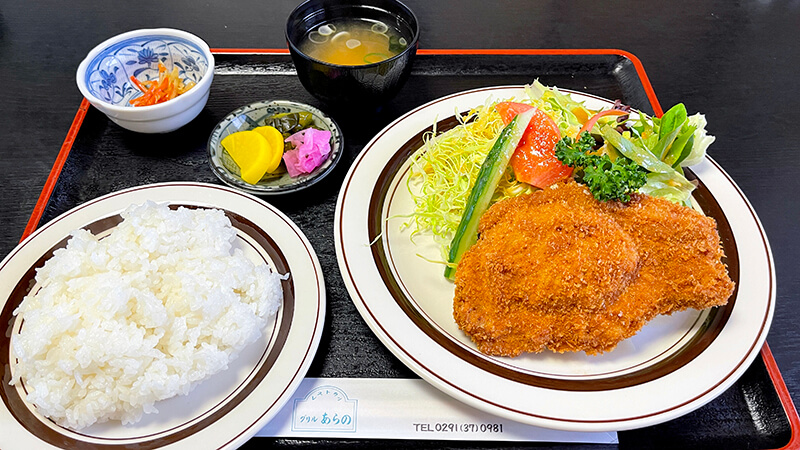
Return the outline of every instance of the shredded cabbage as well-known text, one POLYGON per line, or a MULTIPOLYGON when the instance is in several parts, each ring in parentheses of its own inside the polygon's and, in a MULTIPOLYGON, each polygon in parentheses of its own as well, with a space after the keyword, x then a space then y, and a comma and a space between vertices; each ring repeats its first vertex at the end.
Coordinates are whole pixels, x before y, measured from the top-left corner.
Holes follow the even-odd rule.
MULTIPOLYGON (((586 108, 583 102, 576 101, 568 94, 535 81, 524 88, 527 98, 498 100, 489 99, 486 103, 462 115, 456 112, 460 124, 440 134, 436 127, 423 138, 424 144, 412 157, 407 187, 416 206, 404 226, 412 228, 412 241, 418 233, 431 234, 442 251, 442 260, 446 262, 450 243, 461 219, 465 204, 481 166, 504 124, 494 106, 503 101, 511 101, 529 104, 545 112, 555 121, 563 136, 575 136, 586 121, 598 112, 586 108)), ((613 156, 623 154, 649 171, 647 184, 638 191, 688 205, 691 203, 691 193, 695 186, 684 177, 681 168, 699 162, 715 138, 706 133, 704 116, 697 114, 687 119, 693 133, 683 160, 673 166, 662 161, 652 152, 659 140, 657 130, 661 120, 641 113, 638 119, 623 136, 609 126, 601 126, 606 143, 600 150, 613 156)), ((502 199, 532 192, 536 188, 516 180, 509 166, 492 199, 492 204, 502 199)))
MULTIPOLYGON (((431 233, 442 250, 442 255, 445 260, 449 245, 460 221, 468 195, 486 156, 504 125, 494 106, 501 101, 490 101, 464 115, 456 114, 460 123, 455 127, 439 134, 434 124, 434 129, 424 137, 424 144, 412 157, 407 186, 416 206, 406 225, 413 227, 412 237, 421 232, 431 233)), ((495 193, 492 203, 504 198, 532 192, 533 188, 514 179, 513 172, 509 166, 495 193)))

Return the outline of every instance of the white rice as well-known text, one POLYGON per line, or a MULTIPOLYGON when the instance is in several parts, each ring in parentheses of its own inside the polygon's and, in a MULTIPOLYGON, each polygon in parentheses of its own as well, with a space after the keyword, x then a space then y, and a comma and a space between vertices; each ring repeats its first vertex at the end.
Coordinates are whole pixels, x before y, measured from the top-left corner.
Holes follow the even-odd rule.
POLYGON ((189 393, 200 382, 225 369, 245 346, 257 340, 282 301, 281 276, 264 264, 256 266, 238 249, 232 249, 236 231, 222 211, 210 209, 173 209, 149 201, 142 205, 132 205, 122 215, 124 221, 102 240, 84 230, 75 231, 64 249, 58 250, 35 275, 41 289, 27 296, 16 310, 17 320, 24 319, 20 334, 12 336, 12 348, 17 360, 11 383, 23 381, 28 393, 27 399, 43 414, 62 426, 78 429, 110 420, 121 420, 123 424, 136 423, 144 413, 156 413, 155 401, 189 393))

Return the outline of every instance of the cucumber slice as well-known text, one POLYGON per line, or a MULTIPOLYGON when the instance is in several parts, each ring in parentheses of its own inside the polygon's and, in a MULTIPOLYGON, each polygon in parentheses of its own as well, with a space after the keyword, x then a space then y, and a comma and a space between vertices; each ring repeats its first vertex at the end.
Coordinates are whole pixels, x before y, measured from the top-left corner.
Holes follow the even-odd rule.
POLYGON ((445 269, 444 276, 449 279, 454 279, 456 267, 462 256, 477 240, 477 234, 479 219, 486 210, 513 154, 519 143, 536 109, 532 109, 516 116, 501 132, 483 162, 474 184, 467 199, 466 205, 458 227, 451 242, 448 258, 448 265, 445 269))

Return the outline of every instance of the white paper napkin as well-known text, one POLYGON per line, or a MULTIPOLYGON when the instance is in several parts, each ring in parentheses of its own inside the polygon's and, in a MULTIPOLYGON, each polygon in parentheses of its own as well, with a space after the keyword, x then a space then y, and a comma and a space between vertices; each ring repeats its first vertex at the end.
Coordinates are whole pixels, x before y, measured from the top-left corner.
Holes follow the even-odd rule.
POLYGON ((522 424, 477 410, 452 398, 420 379, 326 378, 305 378, 293 397, 271 422, 255 435, 264 437, 437 440, 574 442, 579 443, 618 443, 617 433, 611 432, 588 433, 559 431, 522 424))

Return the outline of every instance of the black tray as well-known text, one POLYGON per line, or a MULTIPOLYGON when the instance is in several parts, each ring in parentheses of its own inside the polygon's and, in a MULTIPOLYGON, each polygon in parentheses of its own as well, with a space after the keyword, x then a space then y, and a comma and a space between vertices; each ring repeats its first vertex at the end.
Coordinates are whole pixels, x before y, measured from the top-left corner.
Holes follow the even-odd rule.
MULTIPOLYGON (((120 189, 149 183, 188 180, 220 184, 207 163, 206 142, 213 127, 231 110, 255 100, 290 99, 315 105, 331 113, 343 130, 345 149, 341 163, 325 180, 301 192, 265 199, 291 217, 310 239, 326 275, 328 310, 322 341, 308 377, 383 378, 418 378, 415 374, 392 355, 371 332, 352 303, 339 273, 333 242, 334 209, 339 188, 349 166, 367 142, 386 125, 405 112, 440 96, 478 87, 530 83, 535 77, 545 84, 582 91, 623 102, 648 113, 662 113, 642 66, 633 55, 613 50, 580 50, 420 51, 409 80, 396 99, 377 112, 340 112, 320 104, 302 88, 286 51, 218 50, 215 77, 207 107, 192 123, 175 132, 162 135, 141 135, 121 129, 84 101, 25 232, 86 201, 120 189)), ((619 433, 619 445, 532 444, 549 447, 606 449, 623 448, 677 448, 764 449, 796 446, 797 415, 767 347, 737 383, 711 403, 687 415, 664 424, 619 433)), ((371 448, 379 444, 397 448, 515 448, 521 443, 485 443, 442 441, 375 441, 253 438, 245 447, 314 448, 371 448)))

